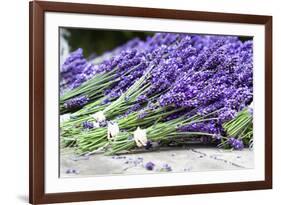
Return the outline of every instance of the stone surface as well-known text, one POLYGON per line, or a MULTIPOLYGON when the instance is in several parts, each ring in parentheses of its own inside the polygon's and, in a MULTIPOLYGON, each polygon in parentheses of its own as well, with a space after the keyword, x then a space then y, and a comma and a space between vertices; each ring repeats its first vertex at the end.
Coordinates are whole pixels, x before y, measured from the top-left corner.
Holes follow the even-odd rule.
POLYGON ((88 156, 77 156, 72 148, 61 149, 61 162, 60 177, 75 177, 99 175, 137 174, 168 172, 214 171, 219 170, 248 169, 254 168, 254 153, 248 149, 245 149, 241 151, 234 151, 224 150, 213 147, 192 145, 190 146, 173 148, 171 147, 159 148, 150 152, 144 151, 112 156, 104 156, 103 153, 99 153, 88 156), (152 161, 155 165, 152 171, 146 169, 145 164, 152 161))

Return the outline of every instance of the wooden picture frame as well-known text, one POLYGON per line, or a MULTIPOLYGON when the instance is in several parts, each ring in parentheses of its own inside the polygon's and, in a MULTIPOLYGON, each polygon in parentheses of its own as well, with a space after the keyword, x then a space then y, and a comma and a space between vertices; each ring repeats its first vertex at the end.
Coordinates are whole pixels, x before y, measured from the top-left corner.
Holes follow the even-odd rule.
POLYGON ((110 6, 88 4, 66 3, 39 1, 34 1, 29 3, 29 18, 30 24, 29 43, 30 47, 29 54, 30 69, 29 74, 30 81, 29 90, 30 94, 29 101, 30 129, 29 150, 29 188, 29 199, 32 204, 67 202, 97 200, 160 196, 190 194, 218 192, 240 191, 245 190, 272 189, 272 17, 268 16, 222 13, 191 11, 145 8, 110 6), (228 183, 206 184, 142 188, 112 190, 59 193, 55 193, 49 194, 45 193, 45 183, 44 179, 45 173, 44 157, 45 153, 44 142, 45 137, 44 132, 45 128, 44 123, 45 109, 44 48, 44 16, 45 12, 59 12, 119 16, 169 19, 188 20, 235 23, 258 24, 265 26, 265 72, 265 142, 264 146, 265 152, 265 181, 260 181, 238 182, 228 183))

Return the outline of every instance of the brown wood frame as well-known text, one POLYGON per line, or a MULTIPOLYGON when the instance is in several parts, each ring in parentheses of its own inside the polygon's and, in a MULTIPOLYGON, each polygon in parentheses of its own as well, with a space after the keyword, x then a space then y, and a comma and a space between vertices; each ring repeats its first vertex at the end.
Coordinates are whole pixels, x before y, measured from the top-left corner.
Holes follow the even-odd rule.
POLYGON ((267 16, 253 15, 191 11, 145 8, 110 6, 87 4, 66 3, 35 1, 29 3, 29 15, 30 27, 29 42, 30 52, 29 56, 30 68, 29 74, 30 80, 29 117, 30 126, 29 153, 29 201, 34 204, 96 200, 159 196, 204 193, 234 191, 264 189, 272 189, 272 16, 267 16), (59 193, 45 194, 44 189, 44 100, 45 96, 44 91, 44 12, 55 12, 81 13, 90 14, 97 14, 119 16, 146 17, 168 19, 196 20, 203 21, 259 24, 265 26, 265 127, 265 180, 261 181, 226 183, 199 185, 194 185, 127 189, 99 191, 95 191, 64 193, 59 193))

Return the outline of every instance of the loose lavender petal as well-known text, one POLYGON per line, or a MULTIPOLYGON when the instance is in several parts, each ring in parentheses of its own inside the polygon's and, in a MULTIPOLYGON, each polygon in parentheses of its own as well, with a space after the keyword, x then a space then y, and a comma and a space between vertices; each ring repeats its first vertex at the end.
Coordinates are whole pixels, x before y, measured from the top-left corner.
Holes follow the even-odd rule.
POLYGON ((163 172, 164 171, 171 172, 172 171, 172 167, 170 165, 166 164, 165 163, 162 167, 163 172))

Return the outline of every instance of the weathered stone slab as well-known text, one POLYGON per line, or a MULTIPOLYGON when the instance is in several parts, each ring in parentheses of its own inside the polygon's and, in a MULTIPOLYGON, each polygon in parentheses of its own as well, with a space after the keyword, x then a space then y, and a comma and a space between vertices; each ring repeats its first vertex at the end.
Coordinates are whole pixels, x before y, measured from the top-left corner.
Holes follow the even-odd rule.
POLYGON ((133 174, 157 173, 165 171, 178 172, 205 171, 244 169, 249 169, 254 168, 254 153, 248 149, 245 149, 241 151, 229 151, 207 146, 200 146, 193 145, 189 146, 177 148, 169 147, 162 148, 149 152, 145 151, 125 154, 117 156, 105 156, 101 153, 94 154, 90 156, 80 156, 75 155, 74 150, 69 148, 61 150, 61 177, 75 177, 99 175, 133 174), (152 171, 146 169, 144 165, 148 162, 152 162, 156 165, 152 171), (163 169, 167 164, 172 170, 163 169))

